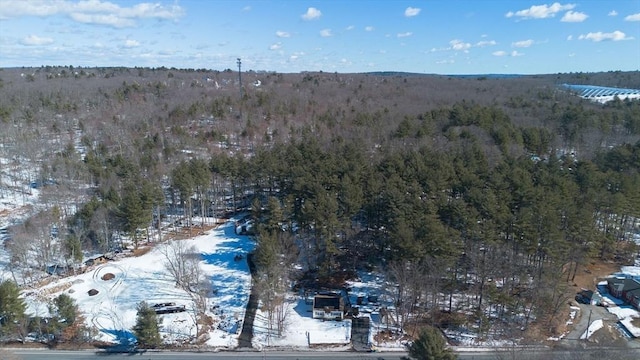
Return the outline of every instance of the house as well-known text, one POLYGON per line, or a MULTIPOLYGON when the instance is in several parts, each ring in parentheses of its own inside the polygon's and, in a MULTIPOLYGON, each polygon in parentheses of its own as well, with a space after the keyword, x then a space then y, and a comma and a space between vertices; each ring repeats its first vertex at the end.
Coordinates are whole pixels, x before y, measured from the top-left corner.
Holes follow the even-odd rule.
POLYGON ((62 264, 51 264, 53 265, 48 265, 46 268, 46 272, 50 275, 52 275, 65 276, 73 271, 73 267, 62 264))
POLYGON ((637 309, 640 310, 640 288, 637 289, 631 290, 630 290, 626 292, 624 299, 626 301, 631 305, 637 309))
POLYGON ((640 282, 634 279, 630 278, 611 278, 607 280, 607 286, 610 294, 617 298, 621 299, 625 299, 626 293, 633 290, 640 289, 640 282))
POLYGON ((312 311, 314 319, 333 320, 343 320, 345 308, 343 297, 339 294, 335 293, 326 292, 324 293, 320 293, 314 296, 312 311))
POLYGON ((106 263, 107 262, 112 259, 110 258, 106 255, 95 255, 95 256, 88 258, 84 263, 84 265, 89 266, 97 265, 106 263))

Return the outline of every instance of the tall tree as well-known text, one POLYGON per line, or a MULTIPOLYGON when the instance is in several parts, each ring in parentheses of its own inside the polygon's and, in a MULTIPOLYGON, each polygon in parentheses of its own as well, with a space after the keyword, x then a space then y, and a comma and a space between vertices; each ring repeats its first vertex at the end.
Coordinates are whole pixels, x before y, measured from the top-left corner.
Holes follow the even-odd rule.
POLYGON ((25 313, 26 305, 24 301, 20 296, 20 290, 15 282, 9 280, 5 280, 0 283, 0 335, 9 336, 19 335, 20 326, 27 321, 25 313))
POLYGON ((146 304, 146 302, 140 302, 137 308, 136 323, 133 329, 134 334, 137 338, 138 346, 142 348, 156 348, 161 345, 161 339, 159 331, 159 323, 157 315, 153 309, 146 304))

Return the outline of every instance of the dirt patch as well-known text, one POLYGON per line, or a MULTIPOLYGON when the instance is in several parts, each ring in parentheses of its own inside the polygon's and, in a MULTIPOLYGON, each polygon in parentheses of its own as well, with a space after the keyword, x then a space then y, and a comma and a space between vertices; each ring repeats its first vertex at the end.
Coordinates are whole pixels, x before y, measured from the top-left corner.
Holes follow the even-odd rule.
POLYGON ((88 291, 88 295, 90 296, 94 296, 98 294, 99 292, 99 291, 95 289, 91 289, 88 291))
POLYGON ((597 283, 606 277, 620 270, 621 265, 613 262, 607 262, 599 260, 594 260, 584 266, 580 266, 573 281, 574 286, 580 289, 584 288, 585 289, 595 290, 597 283))
POLYGON ((135 257, 139 257, 148 253, 153 248, 149 247, 140 247, 142 248, 134 249, 132 255, 135 257))
POLYGON ((104 274, 101 278, 102 280, 107 281, 111 280, 115 278, 115 275, 112 273, 108 273, 104 274))

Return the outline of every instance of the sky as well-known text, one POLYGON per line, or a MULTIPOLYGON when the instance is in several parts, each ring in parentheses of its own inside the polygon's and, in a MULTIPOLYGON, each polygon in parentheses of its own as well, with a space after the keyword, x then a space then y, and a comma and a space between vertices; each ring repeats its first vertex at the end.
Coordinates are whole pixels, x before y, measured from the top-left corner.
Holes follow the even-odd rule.
POLYGON ((153 67, 166 67, 221 70, 238 70, 237 59, 241 59, 241 70, 288 72, 315 71, 350 73, 385 71, 446 74, 540 74, 568 72, 627 71, 640 70, 640 0, 584 0, 573 2, 545 2, 541 0, 436 0, 424 1, 340 0, 270 0, 256 1, 234 0, 84 0, 0 0, 0 67, 37 66, 47 65, 153 67))

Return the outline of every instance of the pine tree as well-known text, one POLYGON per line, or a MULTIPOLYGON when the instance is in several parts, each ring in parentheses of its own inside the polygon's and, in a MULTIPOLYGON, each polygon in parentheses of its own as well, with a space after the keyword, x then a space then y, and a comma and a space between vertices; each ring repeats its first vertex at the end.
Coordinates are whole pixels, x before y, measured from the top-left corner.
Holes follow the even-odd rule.
POLYGON ((454 360, 456 357, 452 350, 446 347, 446 343, 443 337, 437 329, 433 327, 428 327, 422 330, 418 338, 409 346, 409 357, 418 360, 454 360))
POLYGON ((0 281, 0 335, 9 335, 16 334, 20 326, 20 322, 26 321, 25 311, 26 306, 23 300, 19 297, 20 293, 20 289, 15 282, 9 280, 0 281))
POLYGON ((54 299, 50 305, 49 310, 53 318, 49 323, 46 330, 50 334, 54 335, 54 341, 81 343, 86 341, 92 336, 91 331, 85 324, 85 319, 80 312, 78 307, 73 298, 68 295, 63 293, 54 299))
POLYGON ((159 332, 159 324, 157 316, 154 310, 151 308, 143 301, 138 305, 136 323, 133 330, 138 342, 138 346, 142 348, 155 348, 162 344, 159 332))

